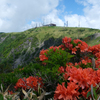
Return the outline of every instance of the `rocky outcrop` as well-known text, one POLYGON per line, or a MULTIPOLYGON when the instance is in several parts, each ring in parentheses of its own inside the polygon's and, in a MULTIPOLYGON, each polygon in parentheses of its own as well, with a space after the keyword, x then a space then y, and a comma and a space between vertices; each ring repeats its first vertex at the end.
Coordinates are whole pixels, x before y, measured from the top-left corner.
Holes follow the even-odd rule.
POLYGON ((10 35, 8 35, 4 37, 0 37, 0 43, 1 43, 10 35))
MULTIPOLYGON (((38 47, 32 47, 31 43, 32 44, 33 43, 28 41, 28 40, 25 42, 23 43, 28 44, 25 48, 25 44, 23 47, 23 50, 20 56, 16 59, 15 60, 13 64, 13 68, 17 68, 18 65, 21 65, 26 64, 31 61, 33 61, 35 57, 38 57, 40 52, 42 49, 46 49, 50 47, 51 46, 56 46, 61 44, 62 43, 62 39, 60 38, 54 39, 56 38, 51 37, 53 38, 50 38, 47 40, 38 45, 36 46, 38 47), (27 50, 26 48, 27 46, 27 50)), ((13 51, 14 53, 14 50, 10 51, 12 52, 13 51)))
MULTIPOLYGON (((33 36, 34 37, 29 37, 26 39, 19 45, 12 48, 11 49, 6 58, 7 59, 9 60, 10 58, 11 63, 9 64, 11 64, 13 69, 18 67, 18 65, 24 65, 30 63, 32 61, 34 61, 34 58, 39 56, 39 54, 42 49, 46 49, 50 47, 51 46, 56 46, 61 44, 62 40, 61 36, 60 38, 56 38, 52 37, 49 38, 49 36, 45 36, 47 37, 43 40, 46 40, 40 43, 39 42, 37 38, 33 36)), ((1 43, 7 39, 7 37, 11 39, 11 44, 13 41, 17 41, 19 40, 17 36, 15 35, 6 35, 5 37, 1 35, 0 38, 0 43, 1 43)), ((0 61, 2 60, 1 58, 0 61)))
POLYGON ((91 40, 92 39, 95 39, 99 37, 100 37, 100 33, 96 33, 94 34, 89 36, 91 40))

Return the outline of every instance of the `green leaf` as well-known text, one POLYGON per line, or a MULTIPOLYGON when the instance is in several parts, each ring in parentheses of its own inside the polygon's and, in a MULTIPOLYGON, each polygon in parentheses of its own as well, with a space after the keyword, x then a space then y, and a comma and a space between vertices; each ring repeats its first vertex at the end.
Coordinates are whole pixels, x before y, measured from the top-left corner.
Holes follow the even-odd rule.
POLYGON ((12 98, 8 98, 7 100, 12 100, 12 98))
POLYGON ((87 96, 88 98, 91 94, 90 90, 87 94, 87 96))
POLYGON ((97 95, 95 90, 93 88, 94 98, 97 100, 97 95))
POLYGON ((4 100, 3 96, 4 95, 0 94, 0 100, 4 100))
POLYGON ((83 100, 84 99, 80 97, 79 100, 83 100))

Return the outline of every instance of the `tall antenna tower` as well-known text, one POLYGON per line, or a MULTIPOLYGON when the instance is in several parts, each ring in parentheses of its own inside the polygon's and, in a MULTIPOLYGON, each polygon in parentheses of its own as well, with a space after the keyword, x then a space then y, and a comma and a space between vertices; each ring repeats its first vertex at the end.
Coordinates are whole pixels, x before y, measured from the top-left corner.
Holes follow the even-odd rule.
POLYGON ((80 16, 79 18, 78 27, 80 27, 80 16))
POLYGON ((68 20, 67 22, 67 28, 68 26, 68 20))
POLYGON ((37 28, 37 24, 36 22, 36 26, 37 28))
POLYGON ((80 27, 80 21, 79 19, 78 27, 80 27))
POLYGON ((39 22, 39 26, 40 28, 40 24, 39 22))
POLYGON ((41 25, 42 24, 43 27, 45 24, 45 19, 43 18, 41 25))
POLYGON ((67 20, 64 24, 64 27, 68 27, 68 22, 67 20))

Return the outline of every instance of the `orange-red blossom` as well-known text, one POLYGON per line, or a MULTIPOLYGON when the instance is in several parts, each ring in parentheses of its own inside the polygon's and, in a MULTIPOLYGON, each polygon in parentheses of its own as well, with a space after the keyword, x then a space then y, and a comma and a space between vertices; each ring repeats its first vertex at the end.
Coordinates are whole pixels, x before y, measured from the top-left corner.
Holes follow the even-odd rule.
POLYGON ((31 77, 19 79, 18 82, 17 82, 15 87, 14 87, 16 91, 18 88, 22 88, 26 90, 27 89, 33 88, 36 92, 38 88, 38 85, 40 85, 40 87, 43 87, 43 83, 41 78, 40 77, 36 77, 30 76, 31 77))
POLYGON ((64 70, 63 73, 64 80, 68 80, 70 82, 67 82, 67 87, 65 87, 65 83, 62 83, 62 85, 58 84, 58 85, 55 91, 54 99, 57 100, 77 100, 76 97, 79 98, 80 96, 84 96, 86 98, 88 91, 90 91, 90 90, 92 83, 94 88, 96 85, 96 84, 100 83, 100 70, 95 71, 91 68, 87 68, 83 69, 81 68, 77 68, 73 66, 69 67, 71 66, 67 66, 66 69, 61 66, 62 67, 58 69, 61 70, 61 74, 62 73, 62 69, 64 70))

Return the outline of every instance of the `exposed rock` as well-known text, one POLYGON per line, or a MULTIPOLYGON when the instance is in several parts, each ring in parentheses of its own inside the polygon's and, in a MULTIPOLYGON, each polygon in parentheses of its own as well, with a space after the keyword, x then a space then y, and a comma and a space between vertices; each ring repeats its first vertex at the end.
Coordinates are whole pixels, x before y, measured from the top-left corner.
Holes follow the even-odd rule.
POLYGON ((16 60, 14 63, 13 67, 14 69, 18 67, 18 65, 21 65, 22 64, 21 59, 21 57, 20 57, 17 59, 16 60))
POLYGON ((97 37, 100 37, 100 33, 95 33, 94 36, 95 40, 97 37))
POLYGON ((14 39, 17 37, 15 36, 10 37, 13 39, 14 39))
POLYGON ((90 39, 95 39, 99 37, 100 37, 100 33, 96 33, 90 36, 92 38, 90 39))
POLYGON ((7 37, 1 37, 0 39, 0 43, 1 43, 10 35, 5 36, 7 37))
POLYGON ((49 48, 51 46, 60 45, 62 40, 63 39, 58 38, 56 39, 52 37, 53 38, 50 38, 47 40, 39 44, 39 43, 37 40, 36 47, 32 47, 32 41, 30 41, 34 38, 27 38, 29 39, 24 42, 24 40, 22 44, 18 46, 19 47, 14 49, 13 47, 9 54, 8 59, 11 55, 13 57, 13 61, 14 61, 12 65, 13 65, 13 68, 17 68, 19 64, 20 65, 26 64, 31 61, 33 60, 31 59, 33 59, 38 56, 39 56, 40 50, 49 48), (18 52, 21 54, 19 55, 17 55, 17 53, 18 52), (16 54, 17 56, 16 58, 16 54))
POLYGON ((33 47, 33 51, 35 51, 35 47, 33 47))

